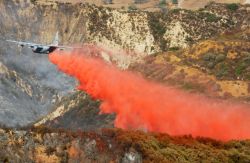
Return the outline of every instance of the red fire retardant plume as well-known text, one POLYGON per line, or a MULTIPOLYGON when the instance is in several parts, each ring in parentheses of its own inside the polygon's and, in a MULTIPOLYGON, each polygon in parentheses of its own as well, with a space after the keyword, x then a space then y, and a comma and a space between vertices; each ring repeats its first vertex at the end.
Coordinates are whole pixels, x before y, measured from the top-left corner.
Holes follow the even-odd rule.
POLYGON ((182 135, 191 134, 194 136, 203 136, 222 140, 239 139, 246 139, 250 138, 250 107, 242 104, 236 104, 208 99, 197 95, 190 94, 174 88, 150 82, 128 71, 122 71, 111 65, 105 63, 100 59, 88 56, 85 52, 55 52, 49 56, 50 61, 58 66, 60 70, 78 79, 79 83, 79 89, 85 91, 96 99, 100 99, 102 103, 100 108, 102 113, 116 113, 115 126, 124 129, 140 129, 150 131, 167 133, 173 135, 182 135))

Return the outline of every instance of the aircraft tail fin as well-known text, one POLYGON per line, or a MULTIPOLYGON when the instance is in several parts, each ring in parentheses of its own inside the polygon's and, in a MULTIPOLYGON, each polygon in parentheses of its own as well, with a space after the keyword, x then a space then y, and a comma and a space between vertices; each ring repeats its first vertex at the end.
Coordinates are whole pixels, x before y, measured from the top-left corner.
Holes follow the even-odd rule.
POLYGON ((52 45, 58 46, 59 44, 59 32, 57 30, 57 32, 54 39, 52 43, 52 45))

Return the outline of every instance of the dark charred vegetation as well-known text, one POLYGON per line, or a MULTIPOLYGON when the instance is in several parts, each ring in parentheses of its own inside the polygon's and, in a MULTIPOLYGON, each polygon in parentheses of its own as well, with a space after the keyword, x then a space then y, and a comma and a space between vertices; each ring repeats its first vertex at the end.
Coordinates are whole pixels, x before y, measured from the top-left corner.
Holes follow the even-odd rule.
POLYGON ((81 92, 77 92, 71 96, 63 99, 60 103, 56 105, 56 108, 63 105, 65 109, 71 108, 69 110, 59 117, 56 118, 51 121, 47 121, 44 125, 49 127, 52 128, 62 128, 74 131, 79 130, 90 131, 99 130, 102 128, 112 128, 114 127, 114 123, 115 115, 113 114, 100 114, 100 108, 99 110, 100 103, 99 101, 93 100, 90 96, 85 93, 81 92), (76 104, 72 105, 72 102, 76 104))

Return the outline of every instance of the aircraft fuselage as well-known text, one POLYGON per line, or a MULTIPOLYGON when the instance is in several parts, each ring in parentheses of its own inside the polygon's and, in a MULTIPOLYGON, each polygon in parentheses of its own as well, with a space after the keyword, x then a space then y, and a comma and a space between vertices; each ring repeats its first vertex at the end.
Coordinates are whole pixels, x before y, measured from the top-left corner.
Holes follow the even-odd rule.
POLYGON ((50 46, 32 46, 31 48, 34 53, 44 54, 48 54, 54 52, 57 48, 58 47, 50 46))

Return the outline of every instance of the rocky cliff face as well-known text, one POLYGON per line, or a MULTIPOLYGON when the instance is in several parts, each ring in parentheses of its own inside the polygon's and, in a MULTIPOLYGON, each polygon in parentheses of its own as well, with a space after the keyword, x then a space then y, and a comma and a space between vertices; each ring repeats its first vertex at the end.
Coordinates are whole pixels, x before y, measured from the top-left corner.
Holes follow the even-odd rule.
POLYGON ((214 36, 214 35, 234 27, 245 28, 249 27, 249 6, 240 4, 238 10, 233 12, 224 5, 212 4, 204 10, 195 12, 177 9, 170 10, 168 14, 144 12, 129 12, 83 4, 76 4, 40 1, 34 1, 30 2, 27 0, 9 1, 5 0, 0 2, 1 14, 1 28, 0 32, 2 37, 9 38, 29 40, 44 43, 48 43, 52 40, 55 33, 59 30, 61 37, 61 43, 68 44, 82 44, 84 41, 97 43, 115 49, 126 49, 148 54, 150 54, 161 51, 173 46, 186 47, 190 42, 214 36))

